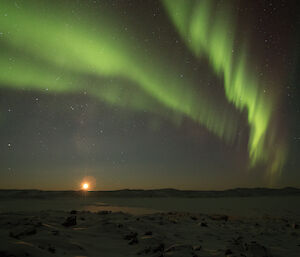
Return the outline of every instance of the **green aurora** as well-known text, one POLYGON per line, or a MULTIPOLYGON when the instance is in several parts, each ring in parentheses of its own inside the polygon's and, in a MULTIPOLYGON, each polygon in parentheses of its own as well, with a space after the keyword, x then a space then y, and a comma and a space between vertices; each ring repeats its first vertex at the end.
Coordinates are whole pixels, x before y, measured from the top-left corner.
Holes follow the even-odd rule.
POLYGON ((164 116, 175 124, 180 124, 181 120, 186 117, 203 126, 221 139, 229 143, 236 139, 242 112, 246 109, 250 132, 248 145, 251 167, 262 162, 268 166, 268 170, 273 174, 280 171, 285 159, 285 151, 283 147, 273 148, 276 141, 276 128, 270 126, 274 115, 273 110, 276 100, 263 94, 261 85, 265 81, 260 81, 247 61, 247 47, 237 49, 234 57, 232 52, 234 48, 235 34, 228 35, 229 28, 234 27, 234 20, 229 6, 220 5, 216 8, 213 1, 201 1, 167 0, 163 2, 171 20, 188 47, 197 57, 207 59, 216 75, 224 80, 224 89, 227 102, 221 109, 218 105, 219 101, 189 78, 187 69, 183 78, 179 77, 180 70, 173 67, 168 59, 159 55, 155 48, 150 54, 146 54, 141 47, 136 47, 141 43, 124 30, 121 20, 106 8, 94 11, 84 6, 80 9, 71 2, 67 5, 59 2, 52 3, 44 1, 18 1, 18 4, 9 0, 1 1, 0 24, 1 28, 0 43, 1 47, 0 64, 0 86, 18 90, 31 90, 48 91, 52 93, 86 93, 110 104, 139 111, 147 111, 164 116))
POLYGON ((247 62, 248 54, 244 45, 237 54, 233 54, 235 48, 235 34, 231 32, 234 27, 233 19, 227 2, 218 2, 218 6, 214 1, 207 0, 197 1, 172 0, 164 0, 165 5, 168 12, 178 31, 183 38, 190 49, 200 58, 204 56, 209 59, 210 63, 216 74, 224 79, 224 88, 227 99, 240 111, 246 109, 248 114, 248 122, 250 127, 249 150, 251 161, 253 165, 262 160, 267 161, 273 153, 275 155, 271 170, 273 172, 278 171, 284 162, 284 154, 282 149, 274 150, 271 154, 269 148, 275 143, 271 141, 267 143, 270 132, 270 121, 273 115, 272 111, 274 108, 274 100, 264 95, 261 84, 266 83, 259 80, 257 76, 253 73, 250 66, 247 62))

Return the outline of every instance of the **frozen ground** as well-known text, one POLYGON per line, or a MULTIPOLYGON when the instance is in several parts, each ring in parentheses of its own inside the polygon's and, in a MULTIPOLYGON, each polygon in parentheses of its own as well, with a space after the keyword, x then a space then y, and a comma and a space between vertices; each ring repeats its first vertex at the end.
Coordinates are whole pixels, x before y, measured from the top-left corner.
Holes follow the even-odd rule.
POLYGON ((23 199, 4 197, 0 199, 0 257, 51 256, 89 256, 93 257, 103 256, 107 257, 124 256, 149 256, 154 257, 165 256, 196 257, 215 256, 280 257, 299 257, 300 249, 300 213, 299 208, 300 196, 295 196, 200 198, 167 197, 161 198, 148 198, 140 197, 136 198, 108 197, 96 198, 82 195, 78 197, 44 197, 40 199, 27 197, 23 199))
POLYGON ((76 197, 65 197, 45 198, 41 199, 37 198, 0 198, 0 212, 15 211, 26 211, 57 210, 68 211, 72 209, 81 210, 87 210, 95 212, 103 210, 107 210, 128 212, 134 214, 145 214, 157 212, 167 212, 172 211, 198 213, 210 214, 221 213, 229 215, 253 217, 268 215, 275 217, 294 217, 300 215, 300 196, 274 196, 270 197, 266 196, 256 197, 237 197, 205 198, 161 197, 150 198, 138 197, 125 198, 119 197, 103 197, 95 198, 87 196, 76 197))

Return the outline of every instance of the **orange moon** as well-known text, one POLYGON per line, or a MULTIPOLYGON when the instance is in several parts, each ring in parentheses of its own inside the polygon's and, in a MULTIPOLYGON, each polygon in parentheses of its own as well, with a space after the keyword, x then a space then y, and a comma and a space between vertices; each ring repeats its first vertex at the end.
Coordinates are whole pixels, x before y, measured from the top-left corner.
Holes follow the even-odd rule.
POLYGON ((85 183, 83 183, 82 188, 83 190, 87 190, 89 188, 89 184, 85 183))

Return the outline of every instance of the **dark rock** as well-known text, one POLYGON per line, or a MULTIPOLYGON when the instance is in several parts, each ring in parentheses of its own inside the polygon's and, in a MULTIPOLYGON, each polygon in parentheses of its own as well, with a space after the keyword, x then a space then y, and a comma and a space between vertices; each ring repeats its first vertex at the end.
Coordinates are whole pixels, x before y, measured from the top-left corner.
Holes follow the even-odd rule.
POLYGON ((76 217, 77 216, 70 216, 66 218, 66 220, 61 224, 66 227, 75 226, 77 224, 76 217))
POLYGON ((49 246, 48 249, 48 251, 54 254, 56 251, 56 250, 53 246, 49 246))
POLYGON ((214 215, 210 215, 209 218, 216 221, 228 221, 229 217, 226 215, 220 215, 216 214, 214 215))
POLYGON ((100 211, 96 213, 99 215, 107 215, 112 213, 112 211, 100 211))
POLYGON ((158 247, 153 248, 153 251, 151 252, 155 253, 159 252, 163 252, 165 248, 165 245, 162 243, 157 246, 158 247))
POLYGON ((295 229, 299 229, 299 225, 295 223, 293 225, 292 223, 292 228, 295 229))
POLYGON ((195 221, 199 219, 195 216, 191 216, 190 218, 195 221))
POLYGON ((21 226, 16 228, 11 231, 10 230, 9 236, 14 238, 18 239, 23 236, 27 236, 36 234, 37 232, 35 227, 33 226, 21 226))
POLYGON ((15 257, 15 255, 13 255, 5 251, 0 251, 0 256, 3 257, 15 257))
POLYGON ((234 245, 238 245, 242 244, 243 238, 242 236, 238 236, 237 238, 233 238, 233 240, 232 240, 234 245))
POLYGON ((52 235, 56 235, 55 236, 60 234, 61 233, 57 230, 50 231, 52 232, 52 235))
POLYGON ((292 231, 291 236, 297 237, 298 235, 298 233, 294 232, 293 233, 292 231))
POLYGON ((137 255, 146 254, 150 253, 152 249, 150 246, 147 246, 146 248, 138 252, 137 255))
POLYGON ((232 254, 232 251, 229 249, 228 248, 225 252, 225 256, 226 255, 232 254))
POLYGON ((131 245, 138 244, 138 240, 137 237, 135 237, 127 244, 131 245))
POLYGON ((126 240, 131 240, 138 237, 136 236, 139 235, 135 232, 130 232, 130 233, 124 236, 123 238, 126 240))
POLYGON ((266 257, 270 257, 270 255, 265 246, 261 245, 254 241, 252 242, 250 242, 252 243, 248 245, 248 249, 252 254, 254 256, 266 257))
POLYGON ((146 218, 151 221, 154 221, 155 219, 155 217, 149 216, 146 218))
POLYGON ((195 251, 199 251, 203 248, 199 245, 195 245, 194 247, 193 245, 193 250, 195 251))
POLYGON ((170 222, 174 224, 178 224, 178 221, 174 219, 171 219, 170 222))
POLYGON ((177 244, 173 245, 166 249, 165 252, 167 252, 182 251, 187 250, 191 252, 193 251, 193 247, 191 245, 187 244, 177 244))
POLYGON ((144 235, 148 236, 153 234, 152 231, 146 231, 144 235))
POLYGON ((19 220, 15 223, 16 222, 11 223, 14 225, 23 225, 27 226, 30 225, 36 227, 38 227, 42 226, 42 222, 36 217, 26 217, 23 219, 19 220))
POLYGON ((207 223, 206 222, 202 222, 199 224, 203 227, 208 227, 207 223))

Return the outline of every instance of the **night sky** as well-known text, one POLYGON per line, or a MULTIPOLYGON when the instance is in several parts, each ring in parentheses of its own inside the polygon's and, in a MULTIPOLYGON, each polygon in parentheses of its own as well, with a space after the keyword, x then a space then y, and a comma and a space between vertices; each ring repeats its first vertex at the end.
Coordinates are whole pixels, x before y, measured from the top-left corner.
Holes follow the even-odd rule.
POLYGON ((112 190, 124 188, 146 189, 155 188, 204 189, 224 189, 236 187, 271 187, 300 186, 300 112, 299 67, 300 21, 297 1, 279 0, 260 1, 232 0, 221 1, 207 0, 163 0, 159 1, 133 0, 112 0, 92 1, 88 0, 22 1, 2 0, 0 7, 0 188, 19 188, 62 190, 78 189, 85 178, 93 183, 93 190, 112 190))

